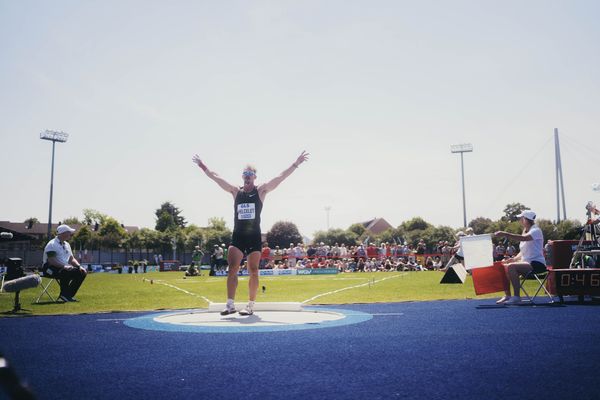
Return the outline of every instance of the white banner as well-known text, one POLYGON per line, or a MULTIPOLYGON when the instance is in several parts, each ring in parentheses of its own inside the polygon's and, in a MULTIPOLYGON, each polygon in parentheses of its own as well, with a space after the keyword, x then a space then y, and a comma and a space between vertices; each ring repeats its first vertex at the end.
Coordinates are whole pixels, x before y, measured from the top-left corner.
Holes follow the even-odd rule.
POLYGON ((464 265, 467 270, 475 268, 493 266, 493 246, 491 234, 481 234, 483 235, 464 236, 459 239, 462 247, 464 258, 464 265))

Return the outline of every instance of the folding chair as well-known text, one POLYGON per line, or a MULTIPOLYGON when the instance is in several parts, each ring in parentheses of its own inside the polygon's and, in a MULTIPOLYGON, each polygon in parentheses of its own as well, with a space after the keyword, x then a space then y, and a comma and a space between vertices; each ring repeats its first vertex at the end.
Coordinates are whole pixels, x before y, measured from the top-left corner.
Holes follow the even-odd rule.
POLYGON ((522 300, 529 302, 533 305, 535 305, 535 300, 538 295, 543 290, 545 294, 550 300, 549 304, 555 303, 553 296, 550 294, 545 285, 548 279, 549 275, 549 271, 547 270, 539 271, 531 270, 521 278, 521 289, 528 299, 522 300), (524 283, 528 280, 533 280, 537 282, 538 286, 533 296, 530 296, 525 288, 524 283))
MULTIPOLYGON (((54 276, 48 275, 43 271, 39 273, 42 280, 42 285, 41 283, 42 290, 39 295, 35 302, 35 303, 39 303, 41 298, 45 295, 53 302, 57 302, 58 298, 55 299, 50 293, 49 291, 52 284, 52 283, 56 281, 56 279, 54 276), (44 281, 44 278, 48 279, 48 281, 45 285, 44 281)), ((55 283, 58 285, 58 282, 55 283)))

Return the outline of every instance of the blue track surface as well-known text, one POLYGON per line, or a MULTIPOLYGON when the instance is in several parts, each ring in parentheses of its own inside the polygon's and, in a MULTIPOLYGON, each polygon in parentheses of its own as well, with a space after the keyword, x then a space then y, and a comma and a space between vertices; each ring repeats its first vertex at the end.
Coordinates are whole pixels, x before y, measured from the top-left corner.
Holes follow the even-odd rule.
POLYGON ((355 305, 345 305, 338 308, 372 314, 374 318, 360 323, 322 329, 256 333, 200 333, 156 331, 132 328, 124 324, 124 319, 139 317, 144 314, 110 314, 0 319, 1 348, 20 376, 29 382, 40 399, 121 399, 125 398, 206 399, 424 399, 600 399, 600 308, 594 306, 482 308, 476 307, 491 300, 355 305))

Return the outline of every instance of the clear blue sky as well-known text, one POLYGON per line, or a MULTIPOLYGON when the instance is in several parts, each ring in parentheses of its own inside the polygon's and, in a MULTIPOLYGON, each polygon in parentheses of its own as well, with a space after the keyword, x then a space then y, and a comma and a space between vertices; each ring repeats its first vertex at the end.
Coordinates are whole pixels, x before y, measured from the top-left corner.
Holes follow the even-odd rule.
POLYGON ((69 132, 69 142, 57 145, 55 178, 54 220, 80 215, 84 208, 97 209, 128 225, 154 227, 154 211, 167 199, 177 205, 189 222, 204 226, 210 217, 223 217, 232 227, 232 200, 190 162, 194 153, 200 154, 208 166, 233 183, 241 183, 240 172, 247 162, 257 165, 259 182, 271 178, 290 165, 302 150, 310 151, 312 158, 268 197, 263 214, 263 231, 279 220, 294 221, 305 236, 326 228, 326 206, 331 206, 330 227, 346 228, 355 222, 382 216, 394 225, 418 215, 437 225, 462 226, 459 156, 450 154, 450 144, 472 142, 475 151, 465 157, 468 220, 478 216, 499 218, 506 203, 518 201, 530 206, 543 218, 556 219, 553 128, 560 128, 568 217, 583 219, 587 200, 600 201, 600 193, 592 192, 591 185, 600 180, 600 159, 597 154, 600 125, 600 2, 594 1, 140 1, 0 1, 0 146, 2 153, 0 220, 20 221, 32 216, 47 221, 51 144, 38 138, 44 128, 69 132))

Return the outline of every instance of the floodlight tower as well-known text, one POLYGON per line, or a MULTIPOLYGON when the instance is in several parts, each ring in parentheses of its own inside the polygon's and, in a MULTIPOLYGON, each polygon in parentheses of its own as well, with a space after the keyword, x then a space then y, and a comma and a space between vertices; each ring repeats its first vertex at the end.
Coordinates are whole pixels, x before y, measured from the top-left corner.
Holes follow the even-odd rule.
POLYGON ((49 241, 51 237, 52 212, 53 190, 54 163, 55 149, 55 142, 63 143, 67 141, 69 135, 67 133, 60 131, 56 131, 46 130, 40 134, 40 139, 45 140, 52 141, 52 151, 51 174, 50 194, 49 207, 49 212, 47 232, 47 237, 49 241))
POLYGON ((461 161, 461 166, 462 188, 463 210, 463 226, 466 227, 467 225, 466 211, 465 192, 464 168, 463 153, 468 152, 472 152, 473 148, 472 144, 468 143, 467 144, 451 145, 451 153, 460 153, 461 161))

